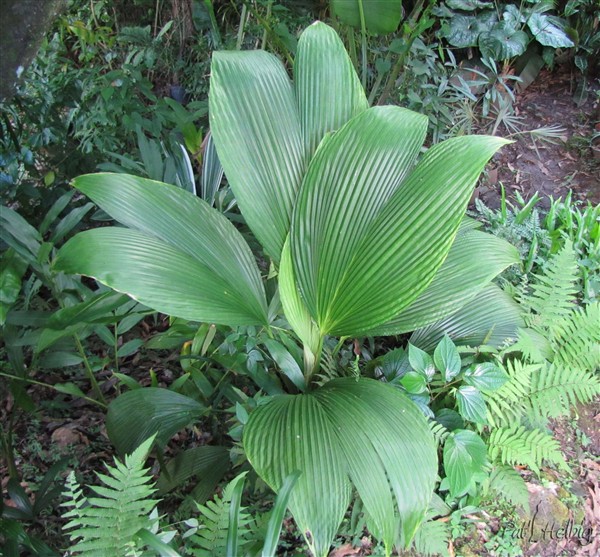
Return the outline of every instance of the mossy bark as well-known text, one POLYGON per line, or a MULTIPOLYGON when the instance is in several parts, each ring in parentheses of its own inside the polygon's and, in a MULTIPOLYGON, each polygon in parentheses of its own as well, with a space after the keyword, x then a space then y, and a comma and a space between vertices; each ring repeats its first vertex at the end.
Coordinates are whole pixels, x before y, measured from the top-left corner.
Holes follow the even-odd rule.
POLYGON ((2 27, 0 35, 0 100, 11 97, 14 93, 18 68, 28 66, 38 49, 45 32, 49 29, 59 11, 63 9, 66 4, 66 0, 0 0, 0 16, 2 27))

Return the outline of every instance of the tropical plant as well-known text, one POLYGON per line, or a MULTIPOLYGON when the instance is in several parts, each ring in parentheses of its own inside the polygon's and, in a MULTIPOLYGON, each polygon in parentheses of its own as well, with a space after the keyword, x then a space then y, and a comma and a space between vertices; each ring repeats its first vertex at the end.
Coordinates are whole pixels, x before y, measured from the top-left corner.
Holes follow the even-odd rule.
MULTIPOLYGON (((126 228, 108 227, 82 232, 60 249, 55 268, 88 275, 162 312, 197 321, 234 326, 255 325, 289 338, 287 346, 266 342, 282 374, 265 387, 268 396, 252 411, 242 433, 247 458, 262 478, 277 492, 291 472, 301 472, 288 505, 312 553, 325 555, 348 506, 353 484, 388 555, 395 545, 408 546, 427 511, 437 471, 436 447, 424 416, 404 393, 379 381, 359 376, 336 378, 315 389, 324 340, 332 336, 387 335, 413 330, 459 311, 505 267, 518 261, 515 249, 504 242, 474 230, 463 216, 475 182, 485 163, 505 141, 495 137, 460 137, 434 146, 416 163, 428 125, 425 117, 397 107, 370 107, 342 44, 333 30, 320 22, 306 29, 299 40, 292 84, 281 62, 266 52, 218 52, 213 56, 209 113, 212 133, 227 178, 245 221, 262 246, 279 281, 279 292, 268 301, 256 258, 234 225, 202 200, 174 186, 125 175, 99 174, 78 177, 74 185, 126 228), (292 333, 303 342, 304 359, 294 353, 292 333), (286 321, 276 320, 280 299, 286 321)), ((491 316, 504 305, 498 300, 488 308, 491 316)))
POLYGON ((568 35, 566 21, 560 18, 546 13, 553 9, 553 3, 529 1, 517 5, 512 3, 490 2, 475 0, 449 0, 434 9, 434 14, 445 19, 440 33, 452 46, 460 48, 479 47, 482 57, 500 61, 511 59, 524 54, 529 44, 535 41, 545 48, 545 59, 549 61, 553 59, 555 49, 573 47, 574 43, 568 35))
POLYGON ((62 515, 70 521, 63 528, 70 531, 71 552, 76 555, 90 556, 119 555, 141 555, 144 548, 149 547, 153 550, 151 554, 172 557, 180 555, 165 542, 171 540, 175 532, 159 535, 157 531, 158 517, 154 510, 158 501, 152 497, 156 490, 153 486, 149 469, 144 469, 144 464, 154 438, 145 441, 130 455, 126 456, 123 463, 115 459, 115 467, 107 466, 107 474, 97 474, 104 486, 93 486, 96 497, 85 497, 81 487, 76 480, 74 472, 70 472, 66 485, 65 494, 67 501, 61 505, 71 509, 62 515))

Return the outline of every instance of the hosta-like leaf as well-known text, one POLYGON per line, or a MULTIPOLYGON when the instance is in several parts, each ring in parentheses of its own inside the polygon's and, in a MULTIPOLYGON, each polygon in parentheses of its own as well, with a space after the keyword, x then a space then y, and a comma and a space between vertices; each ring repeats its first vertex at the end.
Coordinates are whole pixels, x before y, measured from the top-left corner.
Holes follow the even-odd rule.
POLYGON ((512 29, 508 23, 501 23, 490 31, 482 32, 478 39, 479 47, 484 57, 491 58, 497 60, 504 60, 518 56, 524 53, 529 43, 529 37, 525 32, 518 30, 512 29))
POLYGON ((516 338, 518 328, 523 326, 522 309, 511 297, 494 284, 490 284, 481 291, 478 297, 467 304, 457 312, 437 322, 417 330, 411 335, 410 342, 425 350, 433 349, 445 333, 458 345, 478 346, 484 343, 498 347, 508 338, 516 338))
POLYGON ((449 481, 450 491, 453 496, 460 496, 467 492, 471 484, 473 475, 481 471, 487 462, 487 448, 485 442, 474 432, 467 430, 456 430, 449 435, 444 444, 443 459, 445 472, 449 481))
POLYGON ((473 366, 465 372, 464 377, 465 383, 481 390, 488 391, 494 391, 500 388, 510 379, 507 373, 501 368, 491 363, 481 363, 473 366))
POLYGON ((460 414, 467 420, 480 424, 487 424, 487 410, 483 396, 479 390, 473 386, 463 385, 456 391, 456 398, 460 414))
POLYGON ((425 121, 421 116, 397 107, 374 107, 354 118, 318 150, 310 165, 298 199, 291 232, 291 251, 298 283, 307 307, 322 332, 343 336, 360 334, 384 323, 413 301, 432 279, 448 252, 460 223, 474 184, 485 163, 505 141, 490 137, 465 137, 449 140, 430 149, 409 176, 404 180, 423 139, 425 121))
POLYGON ((574 46, 573 42, 564 31, 552 22, 548 15, 537 13, 533 13, 526 22, 528 26, 537 41, 542 45, 557 48, 569 48, 574 46))
POLYGON ((92 276, 118 291, 125 292, 153 309, 194 320, 233 325, 267 323, 266 304, 263 284, 253 256, 242 236, 226 218, 197 197, 177 187, 136 177, 119 174, 81 175, 73 184, 119 222, 133 229, 105 228, 88 231, 71 239, 59 252, 55 267, 64 271, 92 276))
POLYGON ((264 480, 277 492, 290 472, 299 470, 301 475, 290 498, 290 509, 316 556, 325 556, 350 501, 350 481, 355 486, 370 517, 375 521, 387 547, 394 543, 397 530, 394 508, 399 512, 404 542, 408 544, 426 513, 436 473, 435 445, 425 419, 415 405, 399 391, 385 384, 369 379, 344 378, 332 381, 310 394, 277 397, 252 413, 244 431, 244 444, 249 460, 264 480))
POLYGON ((112 401, 109 406, 106 421, 107 432, 112 442, 120 454, 132 453, 148 436, 156 435, 157 445, 164 446, 175 433, 203 414, 205 407, 194 399, 166 389, 147 387, 126 392, 112 401))
MULTIPOLYGON (((413 331, 450 315, 478 296, 491 280, 509 266, 519 263, 520 257, 517 249, 503 239, 472 229, 466 229, 458 235, 443 264, 428 287, 407 307, 387 323, 368 332, 369 335, 391 335, 413 331)), ((462 222, 461 226, 467 227, 470 225, 462 222)))
POLYGON ((331 0, 331 12, 344 23, 359 29, 361 28, 361 19, 359 3, 362 4, 362 8, 365 25, 367 31, 374 34, 385 34, 394 32, 398 27, 403 15, 402 6, 402 0, 331 0))
POLYGON ((368 102, 355 70, 342 42, 336 32, 330 27, 320 22, 315 22, 304 31, 300 37, 294 67, 295 88, 306 155, 310 159, 326 133, 337 130, 353 117, 368 108, 368 102))
POLYGON ((461 361, 460 356, 452 340, 446 335, 445 335, 436 348, 434 352, 434 362, 437 369, 441 371, 444 381, 449 382, 460 373, 461 367, 461 361))

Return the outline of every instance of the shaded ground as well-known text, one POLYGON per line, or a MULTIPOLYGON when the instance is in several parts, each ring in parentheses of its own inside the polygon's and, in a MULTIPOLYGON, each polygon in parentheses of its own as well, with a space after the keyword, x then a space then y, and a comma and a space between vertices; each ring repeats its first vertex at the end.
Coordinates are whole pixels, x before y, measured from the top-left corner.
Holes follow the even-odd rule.
MULTIPOLYGON (((573 101, 572 89, 574 85, 570 71, 566 70, 555 73, 542 71, 536 80, 522 93, 517 96, 515 108, 517 115, 521 118, 520 129, 527 130, 548 126, 560 126, 565 129, 560 133, 561 137, 552 144, 526 136, 521 137, 516 143, 503 148, 493 167, 488 173, 488 182, 479 188, 479 197, 490 207, 499 207, 500 183, 510 192, 518 191, 525 199, 531 198, 537 190, 542 196, 565 197, 570 189, 574 189, 574 198, 600 204, 600 153, 592 150, 591 146, 593 130, 600 130, 600 100, 597 93, 591 91, 586 102, 579 108, 573 101)), ((544 199, 539 205, 548 207, 548 202, 544 199)), ((596 79, 596 90, 600 92, 600 84, 596 79)))

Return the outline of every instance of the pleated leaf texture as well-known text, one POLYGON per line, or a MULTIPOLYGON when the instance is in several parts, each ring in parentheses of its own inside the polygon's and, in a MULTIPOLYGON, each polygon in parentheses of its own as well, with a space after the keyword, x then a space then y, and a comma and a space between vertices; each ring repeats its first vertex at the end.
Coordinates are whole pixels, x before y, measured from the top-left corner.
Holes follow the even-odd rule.
POLYGON ((510 244, 483 233, 470 231, 452 248, 477 179, 487 161, 506 141, 497 137, 471 136, 452 139, 431 148, 416 164, 427 132, 427 117, 393 106, 368 108, 366 98, 345 49, 334 31, 319 21, 308 28, 300 37, 292 84, 282 63, 274 56, 263 51, 214 53, 209 104, 211 129, 224 170, 246 220, 267 253, 280 267, 281 296, 286 317, 304 344, 315 348, 323 335, 350 336, 369 334, 393 334, 413 330, 444 318, 461 308, 506 267, 518 261, 518 254, 510 244))

